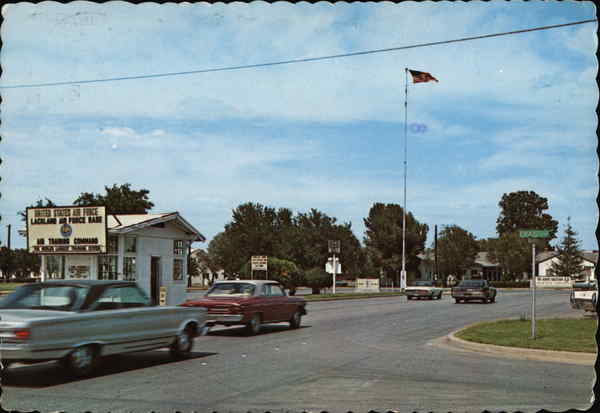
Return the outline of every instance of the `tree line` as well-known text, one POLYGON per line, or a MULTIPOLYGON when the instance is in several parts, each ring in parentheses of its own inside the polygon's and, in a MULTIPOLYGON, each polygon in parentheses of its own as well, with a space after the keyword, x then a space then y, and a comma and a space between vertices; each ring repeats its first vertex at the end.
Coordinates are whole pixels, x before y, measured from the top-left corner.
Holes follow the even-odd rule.
MULTIPOLYGON (((232 210, 232 218, 210 242, 206 251, 200 251, 200 261, 213 272, 223 270, 227 277, 249 278, 253 276, 250 265, 251 256, 264 255, 269 257, 269 276, 278 279, 292 290, 300 284, 318 289, 331 286, 332 277, 325 272, 325 264, 330 256, 327 245, 330 240, 339 241, 341 246, 339 258, 343 268, 343 278, 374 277, 397 283, 402 265, 402 248, 406 247, 406 267, 409 281, 417 277, 421 260, 430 260, 434 247, 437 247, 437 270, 441 281, 451 274, 459 277, 474 264, 478 252, 486 251, 490 261, 498 264, 505 280, 514 280, 530 270, 531 248, 527 241, 518 236, 519 229, 548 229, 551 237, 543 242, 546 249, 555 248, 563 256, 568 256, 569 267, 555 270, 557 274, 579 268, 581 263, 575 256, 580 255, 576 233, 568 223, 568 235, 559 246, 551 247, 549 242, 556 237, 559 223, 548 214, 548 200, 532 191, 519 191, 502 195, 499 204, 500 214, 496 222, 497 237, 479 240, 467 230, 456 225, 443 226, 435 245, 425 246, 429 228, 427 224, 419 222, 410 210, 406 212, 406 239, 403 245, 403 207, 393 203, 374 203, 364 219, 365 232, 362 242, 353 234, 351 222, 338 222, 336 218, 314 208, 308 211, 295 213, 289 208, 276 208, 252 202, 244 203, 232 210)), ((81 193, 73 202, 74 206, 106 206, 108 214, 146 214, 153 206, 147 189, 135 190, 128 184, 105 186, 105 194, 81 193)), ((0 253, 0 267, 4 274, 39 270, 39 257, 29 257, 27 251, 10 251, 5 246, 0 253)), ((31 207, 52 207, 57 205, 51 200, 46 198, 33 203, 31 207)), ((200 274, 200 267, 194 262, 190 267, 190 274, 200 274)), ((25 221, 25 210, 18 213, 25 221)))

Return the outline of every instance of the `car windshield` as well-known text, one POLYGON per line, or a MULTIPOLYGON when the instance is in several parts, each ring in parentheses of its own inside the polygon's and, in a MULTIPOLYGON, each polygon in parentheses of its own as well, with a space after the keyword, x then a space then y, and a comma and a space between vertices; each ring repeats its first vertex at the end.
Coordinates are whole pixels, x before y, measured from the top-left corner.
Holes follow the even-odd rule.
POLYGON ((431 286, 433 285, 432 282, 428 281, 416 281, 415 284, 415 286, 431 286))
POLYGON ((88 292, 88 288, 79 286, 59 285, 54 286, 30 284, 25 286, 20 287, 0 302, 0 308, 13 309, 42 309, 64 311, 77 311, 83 302, 88 292))
POLYGON ((253 296, 255 289, 255 285, 248 283, 218 283, 213 285, 206 295, 210 297, 221 296, 225 297, 240 296, 253 296))
POLYGON ((483 287, 485 283, 483 280, 462 280, 458 286, 459 287, 463 287, 472 288, 483 287))

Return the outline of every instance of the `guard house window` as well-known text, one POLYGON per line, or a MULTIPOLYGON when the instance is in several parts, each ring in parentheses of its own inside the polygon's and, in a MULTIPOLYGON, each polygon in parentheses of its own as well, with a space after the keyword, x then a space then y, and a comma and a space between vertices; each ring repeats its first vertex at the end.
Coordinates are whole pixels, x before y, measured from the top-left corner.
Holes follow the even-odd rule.
POLYGON ((183 278, 183 260, 181 259, 174 259, 173 262, 173 280, 182 280, 183 278))
POLYGON ((185 253, 185 241, 183 240, 174 240, 174 244, 173 253, 175 255, 184 255, 185 253))
POLYGON ((107 253, 110 254, 117 254, 118 252, 118 237, 109 236, 107 242, 107 253))
POLYGON ((127 280, 131 281, 135 281, 136 277, 136 258, 134 257, 124 257, 124 269, 123 267, 124 275, 124 279, 127 280))
POLYGON ((106 255, 98 256, 98 280, 117 280, 117 256, 106 255))
POLYGON ((60 256, 48 255, 46 258, 46 269, 47 275, 49 279, 65 279, 65 266, 66 256, 60 256))
POLYGON ((134 237, 125 237, 125 253, 136 253, 136 238, 134 237))
POLYGON ((98 255, 98 280, 116 280, 118 277, 117 273, 118 247, 118 238, 113 236, 108 237, 107 244, 107 255, 98 255))

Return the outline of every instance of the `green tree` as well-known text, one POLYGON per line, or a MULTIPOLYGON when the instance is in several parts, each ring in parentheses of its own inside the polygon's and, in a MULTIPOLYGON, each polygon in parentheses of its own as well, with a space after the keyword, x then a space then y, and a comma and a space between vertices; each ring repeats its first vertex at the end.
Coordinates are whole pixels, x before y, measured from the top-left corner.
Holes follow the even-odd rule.
POLYGON ((23 278, 29 278, 31 273, 39 273, 41 265, 41 257, 37 254, 28 253, 27 249, 16 249, 13 251, 15 262, 15 273, 18 277, 23 278))
POLYGON ((554 276, 579 278, 584 270, 582 253, 577 238, 577 233, 571 226, 569 217, 567 225, 565 229, 565 236, 556 248, 558 260, 552 262, 551 266, 548 271, 551 276, 554 276))
POLYGON ((112 187, 105 186, 105 195, 86 192, 82 193, 72 204, 84 207, 87 206, 105 206, 108 214, 144 214, 151 210, 154 205, 149 199, 149 190, 146 189, 136 190, 131 189, 131 184, 128 183, 118 186, 114 183, 112 187))
MULTIPOLYGON (((402 267, 403 229, 403 209, 400 205, 392 204, 374 203, 370 210, 368 217, 364 219, 366 230, 364 240, 365 247, 373 262, 379 267, 384 269, 385 273, 399 274, 402 267)), ((406 215, 406 252, 405 256, 406 262, 406 270, 414 274, 417 272, 420 261, 418 254, 424 251, 428 228, 426 224, 419 223, 409 211, 406 215)))
POLYGON ((211 263, 220 269, 223 269, 226 278, 234 278, 245 261, 244 257, 236 253, 238 245, 235 239, 224 230, 213 237, 208 246, 208 256, 211 263))
POLYGON ((333 279, 331 274, 326 273, 324 269, 315 267, 305 272, 305 285, 312 289, 312 294, 320 294, 320 290, 323 288, 327 288, 333 286, 333 279))
MULTIPOLYGON (((47 198, 45 198, 45 201, 41 199, 37 200, 35 203, 30 205, 29 207, 32 208, 48 208, 57 206, 54 202, 47 198)), ((26 210, 18 211, 18 215, 20 215, 22 221, 26 221, 26 210)))
MULTIPOLYGON (((289 290, 290 295, 295 295, 297 288, 303 283, 304 279, 302 272, 298 266, 292 261, 272 257, 268 257, 267 264, 267 274, 268 278, 277 281, 285 288, 289 290)), ((258 278, 253 276, 251 268, 251 261, 247 261, 240 270, 240 274, 241 278, 245 279, 258 278)), ((255 274, 262 278, 265 276, 261 275, 255 274)))
POLYGON ((500 236, 516 232, 521 229, 534 229, 549 230, 551 235, 547 242, 555 238, 558 228, 558 222, 545 212, 549 207, 547 198, 542 197, 532 191, 518 191, 502 195, 499 205, 501 210, 497 222, 496 230, 500 236))
POLYGON ((474 263, 479 250, 477 242, 473 234, 456 225, 452 225, 443 228, 438 237, 438 266, 441 274, 443 274, 445 279, 451 274, 460 279, 468 268, 472 267, 474 263))
POLYGON ((531 247, 527 240, 519 236, 518 232, 513 232, 502 235, 498 238, 491 238, 486 241, 488 241, 485 249, 488 253, 488 258, 491 262, 496 263, 500 266, 502 273, 502 278, 506 280, 514 280, 521 277, 523 273, 530 272, 532 259, 531 258, 531 247))
POLYGON ((359 274, 366 261, 359 242, 351 228, 351 223, 338 224, 337 219, 313 208, 307 213, 299 213, 296 220, 299 233, 300 247, 296 253, 295 260, 301 268, 306 269, 318 267, 323 267, 331 255, 328 250, 328 243, 330 241, 340 241, 340 253, 338 257, 343 269, 342 278, 351 278, 359 274))
POLYGON ((8 282, 15 269, 15 256, 14 251, 4 246, 0 248, 0 269, 2 272, 3 277, 6 282, 8 282))

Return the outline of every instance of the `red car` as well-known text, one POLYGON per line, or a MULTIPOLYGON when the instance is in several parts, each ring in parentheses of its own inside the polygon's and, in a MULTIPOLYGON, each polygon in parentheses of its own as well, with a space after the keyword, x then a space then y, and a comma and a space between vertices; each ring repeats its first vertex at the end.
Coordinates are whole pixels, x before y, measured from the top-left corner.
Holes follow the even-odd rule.
POLYGON ((274 281, 264 280, 237 280, 233 281, 217 281, 202 298, 185 301, 181 306, 198 306, 207 308, 207 325, 223 325, 227 326, 240 325, 246 325, 248 333, 254 335, 260 332, 262 324, 284 322, 288 322, 291 328, 299 328, 301 323, 301 317, 306 314, 306 302, 304 298, 287 296, 280 284, 274 281))

